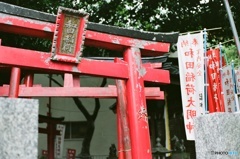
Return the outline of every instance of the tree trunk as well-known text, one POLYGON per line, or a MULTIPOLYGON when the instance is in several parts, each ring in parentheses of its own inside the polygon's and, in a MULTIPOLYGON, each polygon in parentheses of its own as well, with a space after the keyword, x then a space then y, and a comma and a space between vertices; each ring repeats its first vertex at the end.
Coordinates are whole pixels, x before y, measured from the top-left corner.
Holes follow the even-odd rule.
MULTIPOLYGON (((92 138, 94 133, 95 127, 95 121, 97 117, 100 107, 100 102, 98 98, 95 98, 95 106, 93 114, 91 116, 90 114, 86 109, 82 103, 79 98, 73 98, 73 99, 75 103, 79 109, 83 114, 87 120, 87 131, 83 140, 81 152, 79 156, 82 159, 91 159, 90 152, 90 146, 92 138)), ((104 78, 100 87, 104 87, 106 84, 106 78, 104 78)))
MULTIPOLYGON (((82 159, 91 159, 90 152, 90 144, 94 133, 95 127, 95 125, 94 124, 100 108, 100 102, 98 98, 95 98, 95 106, 94 111, 92 115, 90 114, 82 103, 80 99, 76 97, 73 97, 73 99, 78 108, 83 114, 87 121, 87 131, 83 140, 81 152, 78 156, 82 159)), ((100 87, 104 87, 106 84, 108 79, 104 78, 100 86, 100 87)), ((49 77, 51 80, 60 86, 62 86, 59 82, 54 79, 50 77, 49 77)), ((62 77, 63 79, 63 76, 62 77)))
POLYGON ((91 142, 94 132, 95 129, 94 120, 90 120, 86 122, 88 123, 87 127, 87 131, 85 136, 83 140, 82 147, 81 151, 80 156, 81 159, 88 159, 92 158, 90 156, 90 146, 91 142))

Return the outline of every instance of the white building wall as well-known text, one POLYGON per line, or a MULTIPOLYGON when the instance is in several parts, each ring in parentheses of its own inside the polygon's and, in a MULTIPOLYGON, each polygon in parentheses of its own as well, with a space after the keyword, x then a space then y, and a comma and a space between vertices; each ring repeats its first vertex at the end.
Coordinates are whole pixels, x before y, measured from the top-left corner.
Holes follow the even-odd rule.
MULTIPOLYGON (((116 116, 109 108, 115 101, 115 99, 100 99, 101 106, 97 118, 95 122, 95 131, 92 139, 90 151, 91 155, 109 155, 109 147, 113 144, 117 145, 117 137, 116 116)), ((85 121, 85 118, 81 112, 74 103, 72 98, 51 98, 52 116, 55 117, 65 117, 65 121, 85 121)), ((89 77, 83 76, 85 77, 81 77, 81 87, 91 87, 100 86, 103 78, 89 77)), ((65 157, 67 148, 76 149, 76 154, 79 154, 81 150, 81 146, 82 140, 64 140, 64 146, 63 153, 65 157)), ((39 134, 39 145, 38 147, 39 153, 40 156, 42 151, 47 149, 47 135, 43 134, 39 134)), ((42 115, 47 115, 48 110, 47 105, 50 99, 46 98, 39 98, 40 105, 39 112, 42 115)), ((44 86, 48 86, 49 82, 49 78, 45 75, 36 75, 34 78, 34 84, 38 84, 40 83, 44 86)), ((82 98, 81 100, 91 114, 93 113, 95 103, 94 99, 88 98, 82 98)), ((62 83, 63 81, 60 76, 52 76, 56 79, 62 83)), ((108 84, 114 84, 114 80, 108 79, 108 84)), ((40 124, 40 127, 46 127, 46 124, 40 124)), ((57 85, 52 82, 53 86, 57 86, 57 85)))

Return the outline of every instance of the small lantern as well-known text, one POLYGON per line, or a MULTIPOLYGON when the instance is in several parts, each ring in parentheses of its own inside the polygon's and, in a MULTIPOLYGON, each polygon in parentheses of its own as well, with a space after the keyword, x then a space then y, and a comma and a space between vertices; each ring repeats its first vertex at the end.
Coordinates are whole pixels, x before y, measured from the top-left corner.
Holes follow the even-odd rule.
POLYGON ((67 62, 78 63, 80 61, 83 48, 83 46, 85 38, 86 28, 89 15, 86 13, 87 12, 74 10, 62 7, 59 7, 58 10, 55 29, 51 51, 52 55, 52 60, 67 62))
POLYGON ((157 138, 156 141, 157 142, 155 147, 152 148, 153 159, 165 159, 166 154, 172 152, 172 151, 167 149, 161 145, 160 140, 161 142, 160 138, 157 138))

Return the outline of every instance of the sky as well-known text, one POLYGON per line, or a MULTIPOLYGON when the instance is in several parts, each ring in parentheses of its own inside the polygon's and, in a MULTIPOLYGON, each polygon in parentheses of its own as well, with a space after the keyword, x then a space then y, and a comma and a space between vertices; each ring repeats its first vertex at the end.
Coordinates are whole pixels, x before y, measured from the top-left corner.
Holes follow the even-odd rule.
POLYGON ((200 0, 200 2, 201 4, 206 3, 210 2, 208 1, 210 0, 200 0))

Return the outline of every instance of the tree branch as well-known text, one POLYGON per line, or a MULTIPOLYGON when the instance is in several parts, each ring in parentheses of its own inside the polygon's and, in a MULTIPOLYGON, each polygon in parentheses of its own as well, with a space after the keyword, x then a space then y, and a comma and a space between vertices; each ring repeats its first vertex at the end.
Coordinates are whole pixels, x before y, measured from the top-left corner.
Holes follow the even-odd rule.
MULTIPOLYGON (((94 111, 92 115, 92 120, 93 118, 94 122, 98 114, 100 107, 100 103, 99 98, 95 98, 95 107, 94 111)), ((103 78, 103 80, 100 86, 100 87, 104 87, 105 86, 107 82, 107 78, 103 78)))
POLYGON ((116 114, 117 108, 117 101, 115 102, 111 105, 110 104, 109 109, 113 111, 114 114, 116 114))
POLYGON ((107 78, 103 78, 103 80, 100 86, 100 87, 104 87, 105 86, 107 82, 107 78))
POLYGON ((90 120, 91 118, 91 116, 85 107, 82 103, 80 99, 76 97, 73 97, 73 99, 75 103, 79 109, 83 114, 87 120, 90 120))
MULTIPOLYGON (((84 106, 79 98, 75 97, 73 97, 73 99, 78 108, 83 114, 88 121, 91 117, 90 115, 84 106)), ((49 76, 50 79, 55 83, 60 86, 62 86, 57 80, 49 76)), ((63 76, 62 77, 63 79, 63 76)))
POLYGON ((95 98, 95 107, 94 111, 92 115, 93 120, 95 121, 96 117, 97 117, 100 107, 100 103, 99 98, 95 98))
POLYGON ((51 76, 48 76, 48 78, 54 82, 56 84, 62 87, 62 85, 55 79, 51 76))

